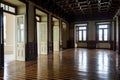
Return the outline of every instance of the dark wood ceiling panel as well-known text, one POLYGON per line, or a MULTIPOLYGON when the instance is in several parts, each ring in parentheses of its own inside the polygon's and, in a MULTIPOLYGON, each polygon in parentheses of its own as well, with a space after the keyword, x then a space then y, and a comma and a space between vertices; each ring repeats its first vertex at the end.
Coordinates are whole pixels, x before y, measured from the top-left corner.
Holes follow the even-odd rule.
POLYGON ((36 0, 32 2, 36 2, 37 4, 40 3, 42 3, 38 5, 41 5, 45 8, 52 12, 57 14, 62 17, 68 20, 73 20, 73 21, 77 19, 77 20, 80 19, 86 20, 91 19, 101 19, 99 18, 104 19, 102 18, 106 19, 110 18, 109 19, 113 17, 120 6, 120 0, 36 0))
POLYGON ((120 2, 119 0, 53 0, 56 4, 62 8, 67 14, 72 13, 72 17, 74 17, 71 19, 74 19, 78 17, 78 18, 82 17, 81 18, 85 17, 84 18, 86 17, 86 19, 96 16, 95 18, 99 18, 102 17, 107 18, 105 17, 111 18, 115 13, 118 8, 119 8, 120 2), (63 7, 64 6, 66 7, 63 7), (111 10, 112 9, 114 10, 111 10))

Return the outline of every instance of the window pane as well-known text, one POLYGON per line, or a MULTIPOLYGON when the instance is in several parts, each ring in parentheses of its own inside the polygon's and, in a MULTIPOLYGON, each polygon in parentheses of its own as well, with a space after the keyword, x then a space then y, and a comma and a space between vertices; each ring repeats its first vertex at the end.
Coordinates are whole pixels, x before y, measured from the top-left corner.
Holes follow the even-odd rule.
POLYGON ((8 11, 8 5, 6 5, 5 8, 6 11, 8 11))
POLYGON ((20 29, 23 30, 24 29, 24 25, 22 24, 20 24, 20 29))
POLYGON ((99 28, 108 28, 108 25, 99 25, 99 28))
POLYGON ((18 40, 16 41, 20 42, 20 30, 18 28, 18 40))
POLYGON ((1 7, 4 9, 5 9, 4 5, 5 4, 1 3, 1 7))
POLYGON ((9 7, 9 11, 15 13, 15 8, 10 6, 9 7))
POLYGON ((24 30, 21 30, 21 42, 24 42, 24 30))
POLYGON ((86 31, 84 29, 83 34, 83 41, 86 41, 86 31))
POLYGON ((104 29, 104 41, 107 41, 108 39, 108 29, 104 29))
POLYGON ((87 28, 85 27, 79 27, 79 30, 83 30, 87 28))
POLYGON ((79 31, 79 39, 81 42, 82 38, 82 31, 79 31))
POLYGON ((103 35, 102 30, 103 29, 99 29, 99 41, 100 41, 104 40, 102 38, 102 33, 103 35))

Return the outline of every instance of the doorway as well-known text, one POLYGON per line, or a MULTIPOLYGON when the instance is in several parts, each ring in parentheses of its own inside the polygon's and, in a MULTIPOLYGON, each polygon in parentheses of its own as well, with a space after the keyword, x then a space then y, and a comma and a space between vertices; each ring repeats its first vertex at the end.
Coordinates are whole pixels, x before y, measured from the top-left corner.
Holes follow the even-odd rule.
POLYGON ((59 39, 60 41, 59 36, 59 20, 57 18, 53 17, 52 19, 53 23, 53 50, 54 52, 59 51, 59 39))
MULTIPOLYGON (((25 16, 24 16, 26 12, 26 7, 25 3, 22 2, 17 0, 18 1, 5 0, 5 3, 4 1, 2 2, 1 3, 0 7, 2 8, 2 12, 0 12, 1 15, 1 13, 3 14, 2 17, 0 24, 0 28, 2 29, 0 33, 1 36, 2 34, 2 37, 0 37, 0 40, 2 47, 0 47, 1 50, 2 48, 2 51, 0 51, 0 57, 4 58, 2 62, 3 65, 5 65, 9 64, 9 63, 14 61, 16 60, 25 61, 25 39, 26 41, 25 36, 25 16), (1 22, 3 23, 3 27, 1 26, 1 22)), ((1 59, 0 61, 1 63, 1 59)), ((5 66, 3 66, 1 66, 3 67, 5 66)))
POLYGON ((14 31, 15 27, 15 15, 4 12, 3 15, 4 29, 4 59, 5 63, 8 63, 14 60, 15 60, 15 53, 14 55, 15 52, 15 48, 14 50, 15 44, 15 34, 14 36, 15 32, 15 29, 14 31))
POLYGON ((48 38, 47 39, 48 34, 47 36, 48 32, 47 31, 48 27, 47 29, 48 23, 48 17, 46 13, 42 11, 41 11, 38 9, 36 9, 36 19, 37 33, 37 49, 38 55, 43 54, 47 54, 48 52, 48 46, 47 42, 48 38))

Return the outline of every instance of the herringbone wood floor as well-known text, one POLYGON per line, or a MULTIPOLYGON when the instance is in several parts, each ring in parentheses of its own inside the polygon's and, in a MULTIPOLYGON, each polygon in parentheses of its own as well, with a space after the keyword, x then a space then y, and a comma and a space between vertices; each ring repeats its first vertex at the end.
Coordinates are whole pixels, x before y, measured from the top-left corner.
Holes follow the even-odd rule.
POLYGON ((78 48, 79 49, 71 49, 65 50, 62 52, 55 52, 54 55, 50 54, 51 55, 39 55, 38 60, 36 61, 23 62, 17 61, 13 61, 7 64, 4 68, 4 70, 0 70, 0 80, 4 79, 7 80, 120 80, 118 72, 116 68, 116 56, 114 52, 109 50, 92 49, 90 50, 86 49, 82 49, 78 48))

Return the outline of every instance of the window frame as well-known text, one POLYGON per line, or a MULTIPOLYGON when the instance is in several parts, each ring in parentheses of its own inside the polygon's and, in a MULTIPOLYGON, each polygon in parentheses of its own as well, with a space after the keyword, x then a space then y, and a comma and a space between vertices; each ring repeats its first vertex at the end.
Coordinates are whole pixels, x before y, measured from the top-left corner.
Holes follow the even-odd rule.
POLYGON ((86 26, 76 26, 76 38, 78 42, 87 42, 88 38, 88 28, 86 23, 86 26), (86 40, 83 40, 83 31, 87 31, 86 32, 86 40), (81 31, 82 31, 82 40, 79 40, 79 31, 81 31), (86 29, 82 29, 80 30, 79 27, 86 27, 86 29))
POLYGON ((11 14, 16 15, 17 13, 17 6, 14 5, 3 1, 0 2, 0 7, 3 8, 3 11, 11 14), (13 8, 14 10, 14 12, 10 11, 10 8, 13 8), (1 6, 2 3, 4 7, 1 6), (8 8, 8 9, 5 8, 9 7, 8 8))
POLYGON ((102 22, 104 23, 103 24, 100 22, 98 23, 96 23, 97 30, 96 31, 96 38, 97 42, 107 42, 111 41, 111 22, 107 23, 102 22), (107 37, 108 35, 107 40, 104 40, 104 30, 107 29, 108 30, 107 37), (102 40, 99 40, 99 30, 101 29, 103 34, 102 35, 102 40), (107 28, 99 28, 99 25, 106 25, 109 27, 107 28), (100 23, 102 24, 99 24, 100 23))

